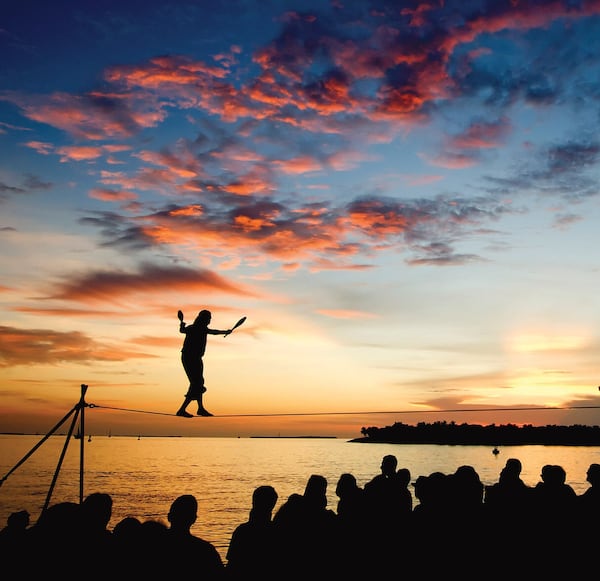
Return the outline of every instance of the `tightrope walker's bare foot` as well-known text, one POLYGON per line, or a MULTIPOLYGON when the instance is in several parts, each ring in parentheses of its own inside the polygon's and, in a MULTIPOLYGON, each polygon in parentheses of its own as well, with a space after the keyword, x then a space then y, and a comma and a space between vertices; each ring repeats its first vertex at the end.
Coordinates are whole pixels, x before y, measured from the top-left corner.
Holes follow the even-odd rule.
POLYGON ((193 417, 193 415, 187 411, 179 410, 176 414, 177 416, 189 418, 193 417))
POLYGON ((207 417, 213 416, 213 414, 203 408, 199 409, 198 408, 197 415, 207 417))

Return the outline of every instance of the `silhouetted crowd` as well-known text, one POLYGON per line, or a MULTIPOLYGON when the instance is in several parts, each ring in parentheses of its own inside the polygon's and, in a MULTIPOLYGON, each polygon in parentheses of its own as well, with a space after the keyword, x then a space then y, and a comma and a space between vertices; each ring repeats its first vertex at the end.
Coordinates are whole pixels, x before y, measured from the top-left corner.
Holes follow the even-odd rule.
POLYGON ((0 556, 4 571, 11 571, 15 578, 74 578, 85 574, 114 579, 187 577, 208 580, 362 579, 381 575, 400 579, 407 575, 457 577, 463 579, 501 578, 522 579, 589 577, 596 568, 597 537, 595 527, 600 521, 600 464, 590 464, 587 474, 588 489, 578 495, 568 483, 565 471, 560 465, 544 465, 537 485, 528 487, 520 477, 522 466, 517 458, 508 458, 495 484, 485 486, 473 466, 462 465, 452 474, 437 472, 417 477, 411 488, 411 472, 406 468, 398 468, 396 456, 386 454, 381 461, 380 472, 361 488, 352 473, 341 474, 336 484, 337 510, 328 509, 327 478, 316 474, 309 476, 303 493, 292 493, 275 512, 278 495, 273 485, 263 485, 254 489, 248 519, 233 530, 225 560, 210 542, 190 533, 198 517, 198 503, 194 495, 184 494, 173 500, 166 518, 143 520, 128 515, 109 530, 113 504, 111 494, 95 491, 80 503, 62 502, 47 507, 33 526, 26 509, 11 514, 0 534, 0 556))

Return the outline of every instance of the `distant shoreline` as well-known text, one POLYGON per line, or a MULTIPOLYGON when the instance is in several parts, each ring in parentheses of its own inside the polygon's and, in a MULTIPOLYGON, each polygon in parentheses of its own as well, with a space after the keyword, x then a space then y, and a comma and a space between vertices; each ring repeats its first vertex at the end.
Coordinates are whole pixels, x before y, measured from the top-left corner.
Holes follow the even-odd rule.
MULTIPOLYGON (((253 438, 292 439, 338 439, 338 436, 318 435, 282 435, 256 435, 246 437, 253 438)), ((91 433, 90 437, 108 438, 113 437, 144 438, 182 438, 182 435, 156 435, 134 434, 113 434, 109 435, 103 434, 97 434, 91 433)), ((33 436, 41 436, 41 434, 37 433, 9 432, 0 432, 0 435, 33 436)), ((53 436, 64 437, 68 434, 62 433, 57 433, 53 436)), ((205 437, 203 436, 185 436, 188 437, 205 437)), ((237 436, 224 436, 234 438, 237 436)), ((72 435, 73 439, 79 439, 72 435)))
POLYGON ((593 446, 600 446, 600 426, 573 425, 569 426, 557 425, 535 426, 531 425, 517 426, 513 424, 497 425, 493 424, 485 426, 444 421, 431 423, 420 423, 415 426, 399 423, 381 428, 377 427, 362 428, 361 432, 364 436, 349 441, 356 443, 374 443, 432 445, 482 445, 487 446, 528 445, 593 446))
POLYGON ((259 435, 257 436, 250 436, 250 438, 261 438, 286 439, 337 439, 337 436, 313 436, 309 435, 289 436, 281 436, 259 435))
POLYGON ((435 445, 458 446, 482 446, 489 447, 512 446, 533 446, 537 445, 544 446, 557 446, 580 447, 600 447, 600 443, 546 442, 531 442, 527 441, 521 442, 512 442, 506 443, 500 442, 496 443, 482 442, 459 442, 429 441, 425 442, 411 441, 387 440, 375 440, 368 438, 357 438, 348 440, 348 443, 383 444, 408 445, 435 445))

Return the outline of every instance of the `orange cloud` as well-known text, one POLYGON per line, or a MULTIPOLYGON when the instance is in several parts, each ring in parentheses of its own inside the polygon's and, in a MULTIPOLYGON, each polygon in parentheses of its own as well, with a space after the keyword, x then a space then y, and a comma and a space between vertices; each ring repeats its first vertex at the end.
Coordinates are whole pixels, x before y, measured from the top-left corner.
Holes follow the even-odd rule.
POLYGON ((163 56, 150 59, 148 64, 141 66, 118 66, 112 67, 105 72, 105 80, 114 83, 120 83, 130 87, 141 87, 153 89, 157 89, 167 85, 193 85, 206 75, 213 78, 223 78, 227 76, 228 72, 226 68, 209 66, 200 61, 194 61, 182 56, 163 56))
POLYGON ((35 150, 38 153, 42 155, 48 155, 52 153, 53 149, 53 145, 49 143, 37 141, 31 141, 24 143, 25 146, 35 150))
POLYGON ((206 270, 196 270, 180 267, 163 267, 152 265, 143 265, 139 272, 132 273, 116 271, 94 271, 74 277, 70 280, 58 285, 56 291, 48 298, 87 303, 119 301, 128 297, 143 295, 160 291, 186 291, 218 292, 246 296, 256 296, 256 292, 248 288, 236 285, 216 273, 206 270))
POLYGON ((159 110, 140 112, 127 111, 123 108, 122 115, 115 115, 113 109, 108 110, 100 105, 100 97, 70 95, 63 93, 54 93, 48 97, 19 99, 19 104, 25 116, 34 121, 48 124, 63 130, 77 137, 93 140, 97 140, 115 136, 122 137, 131 136, 140 127, 154 126, 159 121, 164 119, 164 113, 159 110))
POLYGON ((255 174, 248 174, 235 181, 229 183, 222 186, 223 190, 241 196, 249 196, 254 194, 269 193, 272 191, 272 184, 267 180, 262 179, 262 177, 255 174))
POLYGON ((254 218, 247 216, 236 216, 234 220, 236 225, 240 226, 243 231, 247 232, 254 231, 258 231, 265 227, 273 226, 274 223, 263 218, 254 218))
POLYGON ((103 155, 103 151, 101 147, 89 146, 66 146, 55 149, 61 156, 60 162, 94 160, 99 158, 103 155))
POLYGON ((122 346, 114 346, 98 342, 79 332, 58 332, 46 329, 23 330, 12 327, 0 326, 0 367, 23 365, 57 364, 62 362, 87 363, 95 361, 123 361, 133 358, 148 358, 154 356, 146 353, 124 350, 122 346))
POLYGON ((117 191, 106 189, 95 188, 91 190, 88 195, 92 198, 97 199, 102 201, 115 202, 119 202, 135 200, 139 197, 135 193, 123 191, 117 191))
POLYGON ((100 182, 106 185, 117 185, 124 189, 131 190, 138 189, 146 191, 168 191, 176 185, 176 176, 168 170, 149 168, 142 168, 135 176, 129 176, 121 172, 109 172, 103 169, 100 173, 100 182))
POLYGON ((302 156, 287 160, 280 160, 272 162, 274 166, 281 170, 284 173, 292 175, 318 171, 322 169, 322 164, 314 158, 307 156, 302 156))
POLYGON ((143 151, 134 155, 143 160, 166 168, 176 176, 182 178, 193 178, 203 174, 201 166, 197 158, 188 151, 182 149, 175 154, 170 152, 161 152, 143 151))
POLYGON ((376 234, 379 237, 390 234, 396 234, 407 229, 408 224, 408 220, 406 216, 398 213, 395 209, 386 208, 383 203, 376 200, 366 201, 356 205, 348 214, 348 219, 349 223, 362 229, 370 231, 372 235, 376 234))
MULTIPOLYGON (((135 310, 120 310, 92 309, 87 307, 83 309, 79 308, 47 308, 17 307, 12 310, 18 312, 30 314, 37 316, 47 316, 72 317, 77 318, 81 317, 86 318, 128 317, 139 317, 139 311, 135 310)), ((149 309, 144 306, 145 312, 149 309)))
POLYGON ((169 215, 176 217, 180 216, 195 217, 203 215, 203 210, 202 206, 198 204, 194 204, 189 206, 183 207, 170 211, 169 210, 169 215))

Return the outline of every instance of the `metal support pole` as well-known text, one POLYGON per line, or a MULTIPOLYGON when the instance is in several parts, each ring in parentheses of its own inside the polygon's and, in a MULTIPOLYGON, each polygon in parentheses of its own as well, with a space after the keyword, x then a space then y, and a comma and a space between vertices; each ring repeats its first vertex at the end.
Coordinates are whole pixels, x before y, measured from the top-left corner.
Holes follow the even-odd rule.
POLYGON ((81 383, 81 396, 79 401, 75 408, 75 413, 64 444, 46 499, 45 503, 42 509, 42 513, 47 509, 50 503, 52 495, 63 461, 67 451, 68 445, 73 433, 74 428, 76 424, 80 413, 81 415, 78 431, 80 438, 80 481, 79 492, 80 504, 83 500, 84 480, 84 439, 83 435, 84 423, 84 410, 87 405, 84 399, 88 386, 81 383))
POLYGON ((0 485, 7 479, 9 475, 13 472, 27 460, 47 439, 57 431, 60 427, 71 415, 77 411, 77 406, 76 406, 68 412, 39 442, 1 479, 0 485))
POLYGON ((79 405, 81 409, 80 426, 80 475, 79 498, 80 505, 83 501, 84 495, 84 445, 85 439, 85 408, 87 404, 85 402, 85 394, 89 386, 81 383, 81 395, 79 405))
POLYGON ((80 408, 78 403, 75 409, 76 410, 68 432, 66 438, 53 478, 43 507, 42 509, 42 513, 47 509, 50 503, 53 491, 57 481, 64 458, 66 454, 69 442, 71 437, 80 412, 80 408))

